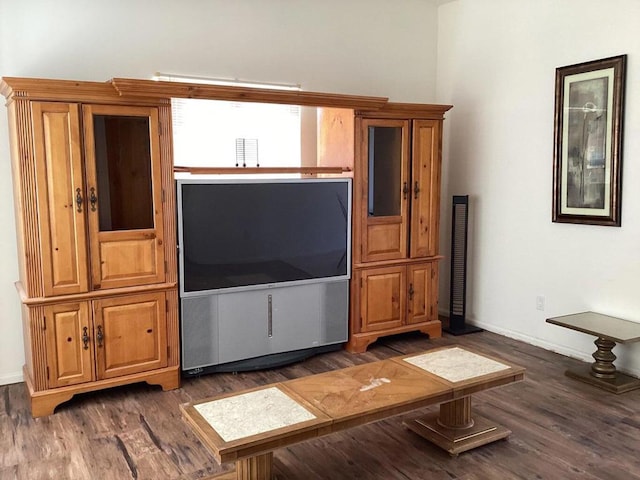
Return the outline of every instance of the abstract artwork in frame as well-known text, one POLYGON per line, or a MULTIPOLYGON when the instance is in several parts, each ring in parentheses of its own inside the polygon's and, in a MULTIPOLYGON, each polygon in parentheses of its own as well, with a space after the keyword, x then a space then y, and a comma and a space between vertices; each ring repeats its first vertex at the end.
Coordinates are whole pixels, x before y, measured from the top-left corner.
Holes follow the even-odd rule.
POLYGON ((626 55, 556 68, 555 102, 553 192, 553 222, 616 226, 621 226, 622 145, 626 55))

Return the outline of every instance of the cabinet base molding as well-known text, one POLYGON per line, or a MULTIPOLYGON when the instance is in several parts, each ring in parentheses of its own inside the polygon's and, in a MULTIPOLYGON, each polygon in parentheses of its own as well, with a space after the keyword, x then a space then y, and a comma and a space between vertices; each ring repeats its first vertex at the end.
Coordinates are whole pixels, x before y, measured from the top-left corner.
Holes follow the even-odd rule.
POLYGON ((346 350, 351 353, 364 353, 370 344, 376 341, 381 337, 403 333, 418 331, 427 335, 431 338, 438 338, 442 336, 441 322, 438 319, 433 321, 408 325, 387 330, 381 330, 368 332, 364 332, 351 334, 348 342, 345 346, 346 350))
POLYGON ((28 370, 24 368, 24 377, 30 400, 32 417, 41 417, 53 414, 57 406, 71 399, 74 395, 112 387, 141 382, 146 382, 151 385, 160 385, 164 391, 176 389, 180 387, 180 371, 178 365, 161 369, 110 379, 103 380, 77 385, 39 391, 35 391, 28 370))

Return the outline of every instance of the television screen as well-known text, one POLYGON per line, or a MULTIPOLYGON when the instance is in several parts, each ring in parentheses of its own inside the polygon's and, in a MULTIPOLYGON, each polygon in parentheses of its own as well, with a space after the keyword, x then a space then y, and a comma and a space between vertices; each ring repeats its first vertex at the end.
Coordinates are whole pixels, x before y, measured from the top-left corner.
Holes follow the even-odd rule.
POLYGON ((350 232, 351 208, 350 179, 214 180, 189 180, 177 180, 181 287, 182 294, 290 282, 301 282, 320 279, 350 278, 350 232))

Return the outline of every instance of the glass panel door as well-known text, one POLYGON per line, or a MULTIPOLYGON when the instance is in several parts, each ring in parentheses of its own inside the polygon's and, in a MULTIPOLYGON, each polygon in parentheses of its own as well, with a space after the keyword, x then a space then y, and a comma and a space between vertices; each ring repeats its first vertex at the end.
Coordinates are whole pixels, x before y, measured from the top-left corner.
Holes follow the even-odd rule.
POLYGON ((163 236, 163 213, 159 124, 158 109, 154 107, 143 107, 99 105, 84 105, 83 110, 86 183, 86 199, 89 231, 92 290, 140 285, 163 282, 165 278, 163 236))
POLYGON ((410 124, 409 120, 389 119, 361 119, 359 131, 361 149, 360 158, 360 169, 366 189, 359 207, 362 221, 361 234, 361 258, 364 262, 406 258, 407 250, 408 217, 410 192, 408 163, 410 143, 410 124))
MULTIPOLYGON (((97 189, 100 193, 99 224, 100 231, 127 230, 153 228, 153 208, 151 166, 151 154, 149 136, 149 117, 103 115, 93 115, 96 163, 97 189)), ((95 190, 88 193, 90 202, 96 203, 97 194, 95 190)))
POLYGON ((400 215, 401 203, 401 185, 403 142, 402 127, 370 126, 368 130, 369 143, 368 150, 369 189, 368 202, 368 216, 395 216, 400 215))

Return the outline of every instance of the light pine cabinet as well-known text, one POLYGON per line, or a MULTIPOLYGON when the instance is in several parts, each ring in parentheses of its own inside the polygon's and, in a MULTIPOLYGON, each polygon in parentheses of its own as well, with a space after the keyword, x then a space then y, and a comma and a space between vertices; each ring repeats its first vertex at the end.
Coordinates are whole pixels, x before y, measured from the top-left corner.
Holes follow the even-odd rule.
POLYGON ((406 268, 402 266, 374 268, 359 271, 360 281, 360 313, 361 323, 360 330, 364 332, 379 331, 399 328, 404 324, 406 316, 406 296, 404 292, 406 288, 406 268))
POLYGON ((406 265, 396 265, 384 267, 377 267, 358 270, 354 281, 359 285, 359 292, 356 297, 359 314, 360 330, 363 333, 393 331, 397 334, 399 329, 404 330, 414 330, 413 325, 437 320, 436 304, 437 300, 437 265, 436 261, 406 265))
POLYGON ((34 161, 36 169, 35 185, 37 190, 38 230, 41 234, 42 274, 45 296, 52 296, 86 292, 89 290, 87 229, 87 221, 83 203, 84 193, 83 157, 81 149, 80 110, 77 104, 45 102, 32 102, 31 107, 33 127, 34 161))
POLYGON ((438 255, 439 235, 441 166, 441 155, 442 121, 436 120, 412 120, 412 167, 410 227, 410 258, 432 257, 438 255))
POLYGON ((121 79, 104 82, 91 82, 4 77, 0 83, 0 92, 7 100, 20 277, 16 284, 21 301, 25 349, 24 375, 34 416, 50 415, 58 405, 79 393, 142 381, 169 389, 179 387, 180 369, 176 242, 176 217, 171 132, 171 97, 204 98, 322 106, 330 114, 319 117, 323 148, 317 166, 340 164, 353 179, 352 279, 350 283, 349 351, 363 351, 380 336, 417 329, 431 336, 440 336, 440 324, 437 318, 437 276, 442 122, 450 106, 391 103, 385 98, 299 92, 291 95, 261 90, 121 79))
POLYGON ((0 89, 6 97, 9 117, 21 278, 17 285, 22 299, 26 365, 24 371, 34 417, 48 414, 75 394, 144 380, 170 390, 179 386, 179 346, 178 333, 176 248, 170 128, 170 104, 168 99, 122 98, 109 84, 27 79, 3 79, 0 89))
POLYGON ((353 352, 364 352, 368 345, 382 336, 415 330, 421 331, 432 337, 441 336, 441 327, 437 312, 437 284, 439 252, 439 228, 442 132, 443 117, 449 106, 405 104, 389 104, 387 108, 374 112, 358 112, 356 119, 356 167, 354 173, 354 222, 353 265, 354 277, 351 287, 350 339, 346 348, 353 352))
POLYGON ((160 172, 158 112, 156 108, 123 106, 85 105, 83 111, 86 181, 84 202, 88 217, 88 227, 91 257, 92 289, 99 289, 158 283, 164 281, 163 228, 162 191, 160 187, 160 172))
POLYGON ((362 200, 359 206, 358 217, 361 224, 361 262, 369 262, 433 256, 437 254, 440 182, 440 154, 441 122, 433 120, 362 119, 360 123, 360 135, 361 149, 359 173, 362 177, 362 200))
POLYGON ((152 293, 148 294, 101 299, 93 302, 93 341, 96 358, 96 378, 100 380, 138 373, 167 367, 167 334, 165 310, 166 301, 164 293, 152 293))
POLYGON ((45 333, 46 357, 48 388, 55 388, 89 382, 94 378, 93 372, 94 358, 93 349, 89 347, 90 335, 92 334, 91 321, 88 302, 74 302, 76 303, 56 304, 45 307, 43 322, 45 333))
POLYGON ((167 353, 165 296, 162 292, 97 300, 92 302, 82 302, 58 304, 45 307, 43 320, 45 331, 48 373, 48 387, 53 388, 106 379, 167 367, 167 353))
POLYGON ((408 243, 408 228, 410 197, 410 124, 409 120, 363 119, 359 123, 359 134, 356 138, 361 147, 356 173, 361 179, 360 200, 356 217, 361 225, 360 255, 363 262, 371 262, 406 258, 408 243))
POLYGON ((42 245, 45 292, 47 296, 86 292, 92 290, 164 282, 163 236, 158 124, 158 109, 148 107, 102 106, 44 102, 32 102, 34 132, 35 160, 37 167, 36 185, 38 193, 39 229, 43 236, 42 245), (81 111, 84 128, 81 133, 81 111), (80 149, 83 138, 84 152, 80 149))
POLYGON ((407 288, 407 311, 406 324, 411 325, 438 321, 437 303, 438 291, 438 265, 437 261, 407 265, 408 279, 409 284, 407 288))

